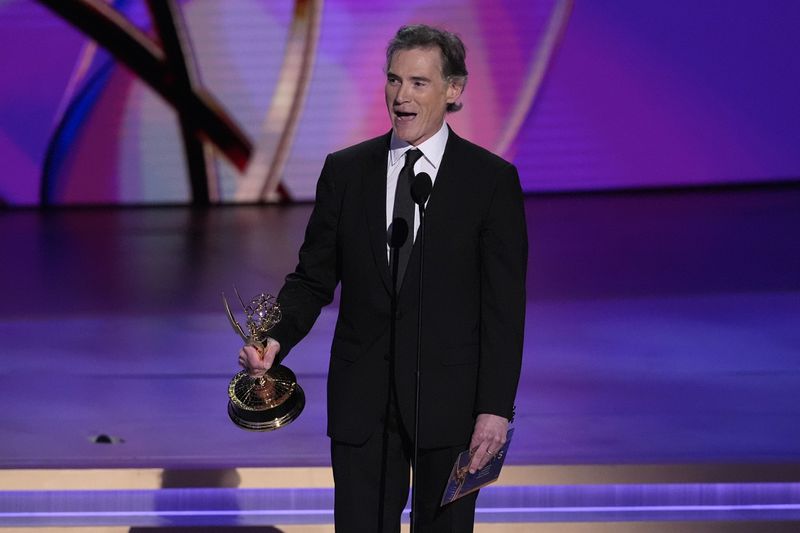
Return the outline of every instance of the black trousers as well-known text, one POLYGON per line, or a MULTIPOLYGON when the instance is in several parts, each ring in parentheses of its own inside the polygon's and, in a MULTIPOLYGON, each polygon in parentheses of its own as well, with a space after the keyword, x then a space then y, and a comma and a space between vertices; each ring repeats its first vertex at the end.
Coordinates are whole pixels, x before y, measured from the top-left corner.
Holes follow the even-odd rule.
MULTIPOLYGON (((332 441, 331 453, 335 487, 335 523, 337 533, 396 533, 400 531, 401 514, 409 498, 410 467, 413 459, 413 444, 410 434, 400 420, 394 395, 392 396, 381 424, 364 444, 354 445, 332 441)), ((459 453, 466 449, 469 443, 460 446, 420 450, 417 474, 418 533, 468 533, 473 531, 474 514, 477 491, 441 508, 440 502, 453 465, 459 453)))

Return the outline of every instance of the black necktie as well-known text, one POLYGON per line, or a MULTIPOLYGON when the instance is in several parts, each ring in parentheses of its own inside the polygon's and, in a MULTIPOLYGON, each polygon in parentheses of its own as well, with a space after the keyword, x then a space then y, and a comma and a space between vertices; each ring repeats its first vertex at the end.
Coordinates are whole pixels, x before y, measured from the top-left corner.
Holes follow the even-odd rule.
POLYGON ((391 228, 393 236, 392 240, 396 248, 399 244, 398 255, 397 286, 401 285, 413 244, 415 210, 415 205, 411 196, 411 185, 414 175, 414 165, 423 154, 419 149, 411 149, 406 152, 404 165, 398 177, 395 195, 391 228), (402 237, 404 232, 406 236, 404 240, 402 237), (404 229, 397 228, 404 225, 404 229))

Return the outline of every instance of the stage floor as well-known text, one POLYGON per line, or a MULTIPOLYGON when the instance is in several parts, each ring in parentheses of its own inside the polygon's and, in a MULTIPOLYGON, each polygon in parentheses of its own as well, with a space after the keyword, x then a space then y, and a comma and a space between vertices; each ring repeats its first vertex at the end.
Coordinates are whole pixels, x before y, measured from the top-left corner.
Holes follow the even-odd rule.
MULTIPOLYGON (((650 532, 795 531, 800 517, 800 261, 800 186, 530 197, 526 201, 530 247, 525 355, 517 403, 516 434, 499 484, 480 492, 476 531, 650 532)), ((226 417, 227 383, 235 372, 239 342, 224 317, 220 294, 237 286, 244 295, 276 290, 295 263, 310 205, 197 209, 181 207, 0 210, 0 241, 3 245, 0 324, 0 527, 77 527, 100 532, 207 526, 204 530, 332 531, 332 486, 325 429, 325 374, 337 303, 324 310, 312 333, 297 347, 288 361, 308 395, 306 410, 295 423, 264 435, 239 430, 226 417)))
MULTIPOLYGON (((800 259, 800 188, 772 188, 545 196, 526 199, 530 247, 525 355, 517 403, 516 433, 507 462, 517 466, 592 468, 617 464, 630 473, 645 465, 666 467, 659 472, 685 472, 672 481, 797 481, 800 462, 800 259)), ((288 427, 266 434, 244 432, 233 426, 226 415, 227 383, 235 371, 239 342, 224 317, 220 294, 237 286, 244 296, 279 289, 284 275, 294 267, 310 205, 195 209, 185 207, 0 211, 0 239, 3 245, 0 321, 0 469, 140 468, 214 470, 247 467, 326 467, 329 463, 325 423, 325 375, 337 304, 325 309, 314 329, 287 360, 308 395, 304 414, 288 427), (113 444, 94 443, 98 435, 111 436, 113 444)))

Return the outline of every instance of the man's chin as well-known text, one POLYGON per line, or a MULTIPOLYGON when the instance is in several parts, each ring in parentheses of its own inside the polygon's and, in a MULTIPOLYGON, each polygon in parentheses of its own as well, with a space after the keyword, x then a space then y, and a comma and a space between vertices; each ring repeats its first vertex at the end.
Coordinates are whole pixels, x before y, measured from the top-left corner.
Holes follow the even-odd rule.
POLYGON ((421 137, 418 131, 414 131, 405 124, 399 124, 399 126, 396 122, 393 126, 395 136, 400 139, 412 145, 416 145, 421 137))

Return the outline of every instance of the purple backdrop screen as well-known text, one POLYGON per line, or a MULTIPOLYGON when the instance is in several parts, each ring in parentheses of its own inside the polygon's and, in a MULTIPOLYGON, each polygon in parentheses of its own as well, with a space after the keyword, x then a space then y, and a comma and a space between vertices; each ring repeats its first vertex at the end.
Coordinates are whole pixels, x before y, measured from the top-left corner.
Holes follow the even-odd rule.
MULTIPOLYGON (((312 26, 308 85, 286 97, 279 82, 298 57, 289 37, 299 12, 292 0, 179 1, 201 87, 219 103, 221 111, 243 131, 265 168, 278 169, 281 193, 293 200, 312 199, 317 176, 327 153, 389 130, 383 96, 385 45, 400 25, 422 21, 460 33, 468 48, 469 83, 463 97, 464 109, 447 117, 455 131, 515 162, 527 192, 800 180, 800 104, 800 40, 796 35, 800 3, 793 0, 595 0, 416 0, 400 3, 390 0, 325 0, 312 26), (293 125, 281 119, 294 104, 300 110, 293 125)), ((0 0, 0 204, 37 205, 45 189, 48 201, 56 204, 189 202, 191 197, 178 111, 147 84, 86 35, 34 0, 0 0)), ((213 199, 223 202, 269 199, 274 190, 253 198, 247 191, 258 165, 237 166, 211 143, 204 144, 213 177, 213 199)), ((144 1, 114 1, 114 8, 158 44, 144 1)))

